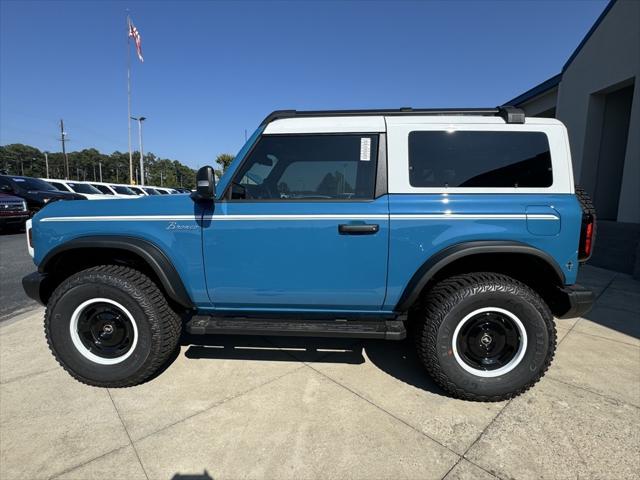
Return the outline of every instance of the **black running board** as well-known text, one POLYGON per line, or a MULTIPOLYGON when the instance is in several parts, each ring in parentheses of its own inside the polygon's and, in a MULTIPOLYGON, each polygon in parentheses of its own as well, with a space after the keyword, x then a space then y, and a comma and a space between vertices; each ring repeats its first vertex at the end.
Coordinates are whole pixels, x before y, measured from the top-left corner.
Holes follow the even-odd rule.
POLYGON ((186 325, 187 332, 194 335, 215 334, 256 335, 299 336, 320 337, 351 338, 401 340, 407 337, 404 323, 400 320, 329 320, 269 319, 238 317, 224 317, 194 316, 186 325))

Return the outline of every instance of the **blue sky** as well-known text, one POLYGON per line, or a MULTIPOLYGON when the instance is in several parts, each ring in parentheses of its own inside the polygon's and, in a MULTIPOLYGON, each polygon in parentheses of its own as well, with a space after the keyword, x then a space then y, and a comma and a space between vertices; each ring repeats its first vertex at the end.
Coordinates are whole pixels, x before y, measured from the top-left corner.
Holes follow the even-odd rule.
POLYGON ((41 2, 0 0, 0 144, 26 143, 48 151, 59 151, 58 120, 64 118, 72 151, 93 146, 106 153, 127 150, 126 55, 125 11, 128 7, 142 37, 144 65, 133 56, 133 114, 148 116, 144 131, 146 151, 185 162, 194 167, 212 162, 218 152, 236 153, 244 142, 245 129, 250 133, 272 109, 307 109, 490 106, 501 104, 560 71, 564 63, 607 4, 606 0, 578 1, 325 2, 99 1, 49 1, 41 2))

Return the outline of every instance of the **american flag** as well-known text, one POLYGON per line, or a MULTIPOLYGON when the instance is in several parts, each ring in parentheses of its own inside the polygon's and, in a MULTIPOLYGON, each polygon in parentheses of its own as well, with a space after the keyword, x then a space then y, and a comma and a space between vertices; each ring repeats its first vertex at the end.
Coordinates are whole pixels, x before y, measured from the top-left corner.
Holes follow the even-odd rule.
POLYGON ((141 36, 139 32, 130 19, 129 20, 129 29, 128 36, 134 39, 137 55, 140 61, 144 63, 141 46, 141 36))

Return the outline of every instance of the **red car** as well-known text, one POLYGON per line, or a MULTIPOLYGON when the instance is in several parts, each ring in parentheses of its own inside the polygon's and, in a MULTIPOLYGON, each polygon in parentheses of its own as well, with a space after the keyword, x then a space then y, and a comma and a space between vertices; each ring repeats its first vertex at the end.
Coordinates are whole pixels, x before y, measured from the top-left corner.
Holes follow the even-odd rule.
POLYGON ((0 192, 0 230, 4 231, 5 229, 12 228, 21 228, 30 215, 25 200, 18 197, 0 192))

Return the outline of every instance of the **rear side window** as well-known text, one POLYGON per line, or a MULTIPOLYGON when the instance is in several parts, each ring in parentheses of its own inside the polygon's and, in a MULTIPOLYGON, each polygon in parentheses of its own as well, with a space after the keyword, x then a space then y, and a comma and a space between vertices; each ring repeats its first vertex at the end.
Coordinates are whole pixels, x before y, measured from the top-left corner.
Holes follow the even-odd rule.
POLYGON ((541 132, 463 131, 415 131, 409 133, 409 176, 411 187, 468 187, 472 188, 529 187, 549 187, 553 184, 551 157, 547 136, 541 132))

